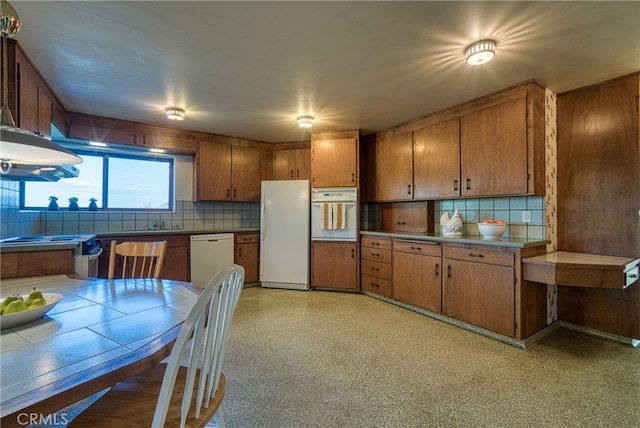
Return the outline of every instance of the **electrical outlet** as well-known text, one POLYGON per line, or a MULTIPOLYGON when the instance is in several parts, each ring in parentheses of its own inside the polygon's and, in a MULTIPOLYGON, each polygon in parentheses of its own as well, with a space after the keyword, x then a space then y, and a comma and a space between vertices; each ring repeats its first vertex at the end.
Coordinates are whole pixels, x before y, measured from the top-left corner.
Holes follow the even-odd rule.
POLYGON ((529 211, 523 211, 522 214, 522 222, 525 223, 530 223, 531 221, 531 212, 529 211))

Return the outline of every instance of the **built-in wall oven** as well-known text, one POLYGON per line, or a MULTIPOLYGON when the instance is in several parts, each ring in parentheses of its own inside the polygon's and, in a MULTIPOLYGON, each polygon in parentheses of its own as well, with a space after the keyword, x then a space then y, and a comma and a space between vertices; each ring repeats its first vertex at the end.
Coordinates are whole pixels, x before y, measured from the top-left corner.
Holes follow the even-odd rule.
POLYGON ((344 188, 313 188, 311 192, 311 234, 312 240, 347 241, 357 241, 357 188, 346 187, 344 188))

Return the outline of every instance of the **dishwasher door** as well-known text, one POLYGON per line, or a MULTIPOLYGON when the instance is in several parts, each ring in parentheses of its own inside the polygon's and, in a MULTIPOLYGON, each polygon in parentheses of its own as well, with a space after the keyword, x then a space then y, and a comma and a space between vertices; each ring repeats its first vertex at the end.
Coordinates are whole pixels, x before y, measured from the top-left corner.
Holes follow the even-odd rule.
POLYGON ((234 262, 234 233, 221 233, 219 234, 212 234, 194 235, 190 236, 190 268, 191 282, 196 285, 204 288, 210 279, 222 268, 234 262))

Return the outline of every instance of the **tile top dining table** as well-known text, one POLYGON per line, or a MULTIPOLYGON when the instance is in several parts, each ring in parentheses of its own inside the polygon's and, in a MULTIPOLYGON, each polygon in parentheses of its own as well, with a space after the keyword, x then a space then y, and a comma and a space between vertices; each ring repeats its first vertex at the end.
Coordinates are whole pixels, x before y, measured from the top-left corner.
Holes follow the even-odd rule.
POLYGON ((0 412, 2 426, 20 426, 31 415, 47 415, 115 384, 125 378, 139 374, 156 364, 168 355, 182 323, 195 303, 200 288, 190 283, 170 280, 139 279, 112 280, 51 275, 43 277, 22 278, 0 281, 0 290, 3 297, 19 292, 26 294, 35 287, 46 293, 60 293, 64 298, 43 317, 30 323, 0 330, 0 412))

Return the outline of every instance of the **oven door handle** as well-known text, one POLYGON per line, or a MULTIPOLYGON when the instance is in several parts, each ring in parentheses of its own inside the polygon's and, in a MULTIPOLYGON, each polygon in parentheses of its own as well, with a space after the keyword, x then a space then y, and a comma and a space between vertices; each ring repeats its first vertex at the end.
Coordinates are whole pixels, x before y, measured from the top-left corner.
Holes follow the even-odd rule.
POLYGON ((97 260, 103 252, 103 247, 101 247, 97 253, 89 255, 88 258, 89 261, 97 260))

